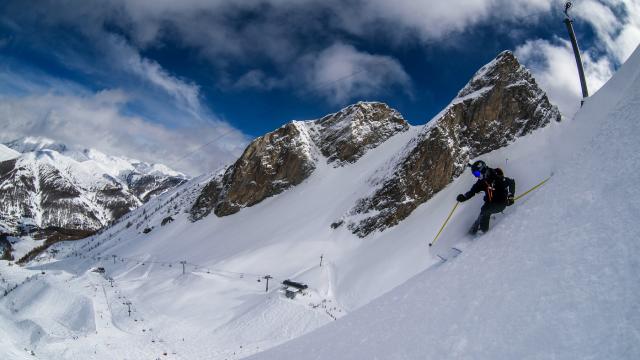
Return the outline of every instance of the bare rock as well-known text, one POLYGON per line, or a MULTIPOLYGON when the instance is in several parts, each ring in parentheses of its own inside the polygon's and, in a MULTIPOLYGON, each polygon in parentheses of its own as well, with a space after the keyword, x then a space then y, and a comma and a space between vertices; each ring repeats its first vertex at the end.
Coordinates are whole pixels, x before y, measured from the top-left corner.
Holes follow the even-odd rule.
POLYGON ((315 168, 315 161, 312 142, 305 124, 300 122, 291 122, 274 131, 256 139, 247 147, 241 157, 231 166, 227 169, 222 177, 216 177, 206 185, 191 210, 191 219, 195 221, 207 215, 213 210, 217 216, 225 216, 237 213, 241 208, 254 205, 271 196, 278 194, 292 186, 298 185, 310 175, 315 168))
POLYGON ((396 134, 408 130, 409 126, 400 113, 383 103, 371 102, 361 102, 349 106, 336 113, 328 115, 314 122, 312 137, 329 163, 333 163, 338 166, 348 163, 354 163, 369 150, 374 148, 396 134))
POLYGON ((196 221, 208 215, 213 211, 217 216, 225 216, 233 214, 245 207, 249 207, 302 182, 315 170, 317 158, 315 154, 318 150, 326 159, 327 163, 333 163, 336 167, 355 162, 368 151, 378 146, 393 136, 409 129, 409 125, 397 111, 382 103, 370 102, 359 102, 320 119, 302 122, 295 121, 287 124, 277 130, 256 139, 246 148, 242 156, 222 174, 213 177, 203 188, 190 211, 192 221, 196 221))
POLYGON ((348 223, 348 228, 360 237, 364 237, 372 232, 394 226, 411 214, 413 210, 436 194, 463 172, 468 160, 507 145, 516 139, 562 118, 556 106, 551 105, 545 93, 539 88, 531 74, 520 64, 512 53, 507 51, 500 54, 495 60, 481 68, 446 109, 436 118, 426 125, 423 131, 408 145, 403 156, 389 176, 384 180, 372 196, 359 200, 349 215, 372 214, 362 220, 348 223))

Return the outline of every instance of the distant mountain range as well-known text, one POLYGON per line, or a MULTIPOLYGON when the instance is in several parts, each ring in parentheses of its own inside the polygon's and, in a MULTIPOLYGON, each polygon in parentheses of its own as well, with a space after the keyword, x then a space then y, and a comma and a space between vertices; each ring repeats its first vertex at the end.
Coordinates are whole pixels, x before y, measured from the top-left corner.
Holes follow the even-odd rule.
POLYGON ((74 148, 47 138, 39 137, 26 137, 0 145, 0 220, 5 232, 16 233, 49 229, 78 230, 88 232, 96 231, 143 204, 151 198, 187 181, 188 177, 163 165, 148 163, 123 157, 111 156, 96 150, 74 148))

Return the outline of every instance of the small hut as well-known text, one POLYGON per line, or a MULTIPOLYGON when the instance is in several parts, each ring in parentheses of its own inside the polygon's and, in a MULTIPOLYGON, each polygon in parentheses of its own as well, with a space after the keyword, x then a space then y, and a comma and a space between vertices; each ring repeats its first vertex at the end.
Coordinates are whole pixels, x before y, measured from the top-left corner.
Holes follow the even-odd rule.
POLYGON ((294 299, 298 294, 303 294, 304 292, 308 287, 307 285, 289 280, 286 280, 282 282, 283 287, 282 288, 284 292, 286 297, 290 299, 294 299))

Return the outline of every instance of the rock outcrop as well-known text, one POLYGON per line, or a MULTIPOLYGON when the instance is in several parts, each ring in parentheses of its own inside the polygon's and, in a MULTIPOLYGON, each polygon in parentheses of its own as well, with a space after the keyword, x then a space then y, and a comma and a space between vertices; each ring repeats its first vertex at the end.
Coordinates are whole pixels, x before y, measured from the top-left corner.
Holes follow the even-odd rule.
POLYGON ((309 176, 315 168, 315 158, 313 145, 307 128, 302 122, 291 122, 274 131, 256 139, 247 147, 241 157, 221 175, 214 177, 203 189, 191 210, 191 220, 198 220, 206 216, 212 211, 218 216, 224 216, 234 214, 244 207, 252 206, 268 197, 278 194, 291 186, 299 184, 309 176))
POLYGON ((408 146, 391 175, 382 181, 377 191, 369 197, 360 200, 345 219, 349 229, 362 238, 372 232, 394 226, 407 217, 413 210, 426 201, 461 174, 470 159, 507 145, 518 137, 523 136, 554 121, 560 121, 561 116, 557 108, 550 103, 546 95, 538 86, 529 71, 520 64, 512 53, 507 51, 502 53, 494 60, 479 70, 472 79, 444 111, 425 126, 424 130, 408 146), (349 217, 356 215, 359 221, 348 221, 349 217))
MULTIPOLYGON (((370 196, 359 200, 347 214, 333 223, 334 228, 345 223, 357 235, 363 237, 376 230, 381 230, 395 225, 461 174, 470 159, 504 146, 520 137, 561 118, 558 109, 550 103, 545 93, 539 88, 531 74, 520 64, 512 53, 507 51, 479 70, 447 108, 435 118, 410 142, 389 174, 377 183, 379 188, 370 196)), ((368 151, 380 145, 393 136, 409 129, 409 125, 398 112, 384 104, 360 102, 317 120, 290 123, 253 141, 237 161, 205 184, 190 210, 192 221, 199 220, 212 212, 219 217, 233 214, 245 207, 249 207, 302 182, 314 171, 321 156, 334 167, 347 166, 358 161, 368 151)))
POLYGON ((340 166, 346 163, 354 163, 369 150, 376 147, 397 133, 408 130, 409 126, 400 113, 383 103, 369 102, 359 102, 333 114, 328 115, 318 120, 311 122, 312 128, 312 138, 328 161, 336 166, 340 166))
POLYGON ((355 162, 369 150, 376 147, 394 135, 409 128, 408 124, 397 111, 381 103, 360 102, 317 120, 300 122, 296 121, 287 124, 275 131, 258 138, 249 145, 239 159, 222 173, 215 176, 205 185, 191 209, 191 219, 195 221, 203 218, 212 212, 219 217, 234 214, 243 208, 254 205, 269 197, 280 193, 288 188, 299 184, 314 172, 320 154, 336 167, 342 166, 355 162))

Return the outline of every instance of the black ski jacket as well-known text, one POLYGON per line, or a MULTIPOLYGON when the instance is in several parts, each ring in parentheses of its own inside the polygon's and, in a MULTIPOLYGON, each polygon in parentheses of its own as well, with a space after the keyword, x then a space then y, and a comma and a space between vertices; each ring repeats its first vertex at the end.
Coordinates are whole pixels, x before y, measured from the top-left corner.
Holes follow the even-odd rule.
POLYGON ((515 193, 515 182, 513 179, 505 177, 502 170, 499 168, 494 169, 488 168, 484 178, 479 180, 472 186, 471 190, 464 194, 465 201, 471 198, 476 194, 484 190, 485 194, 484 201, 488 203, 502 204, 506 205, 508 196, 513 196, 515 193))

